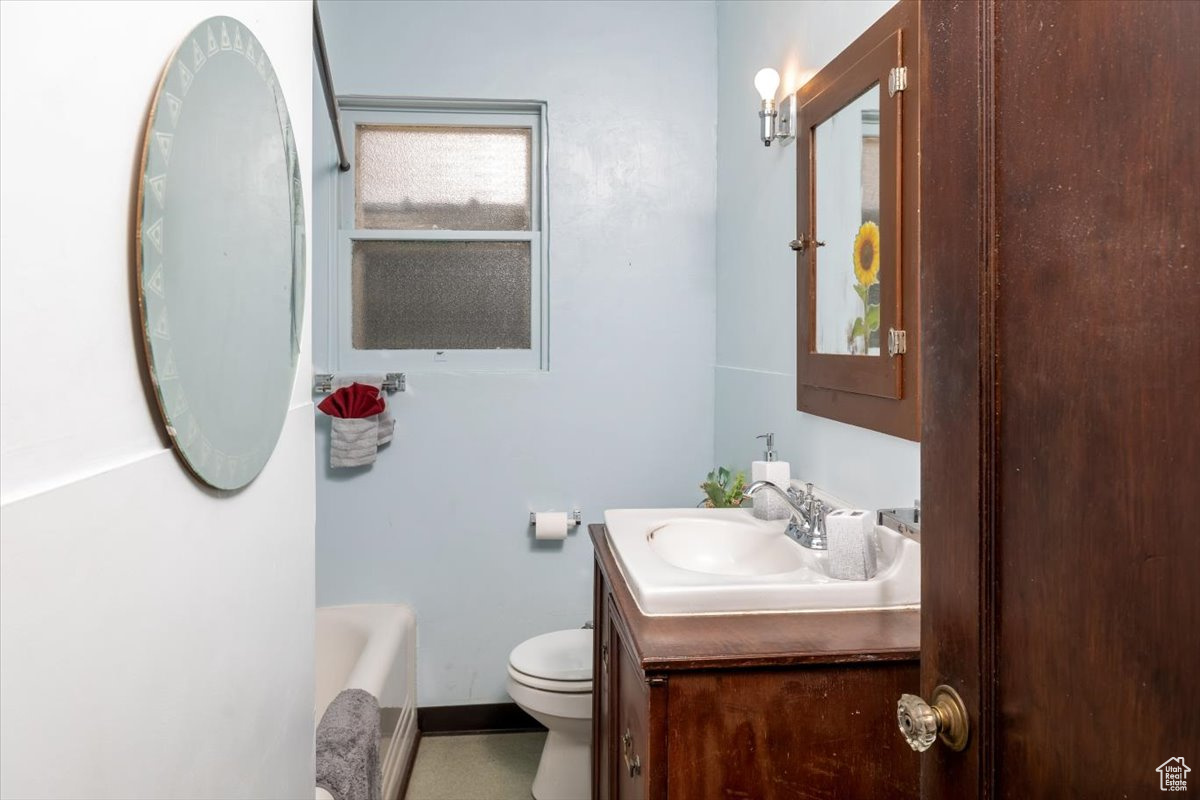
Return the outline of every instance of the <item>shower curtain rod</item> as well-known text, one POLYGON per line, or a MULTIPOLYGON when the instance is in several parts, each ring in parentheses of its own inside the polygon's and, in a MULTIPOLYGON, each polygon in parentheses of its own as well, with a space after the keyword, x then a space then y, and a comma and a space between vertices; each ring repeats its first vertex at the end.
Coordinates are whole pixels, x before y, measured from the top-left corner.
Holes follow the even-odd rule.
POLYGON ((340 114, 337 104, 319 11, 319 3, 314 0, 313 5, 314 17, 313 44, 330 119, 338 152, 339 168, 342 172, 349 171, 351 165, 347 157, 342 135, 342 129, 340 123, 340 114))

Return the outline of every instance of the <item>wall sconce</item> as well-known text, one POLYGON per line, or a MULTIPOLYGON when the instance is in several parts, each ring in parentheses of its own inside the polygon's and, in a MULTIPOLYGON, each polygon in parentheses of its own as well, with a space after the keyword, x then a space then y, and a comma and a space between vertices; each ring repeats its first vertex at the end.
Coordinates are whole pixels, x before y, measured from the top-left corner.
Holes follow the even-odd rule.
POLYGON ((794 126, 796 117, 796 99, 794 93, 788 95, 784 100, 781 107, 776 107, 775 98, 780 82, 778 71, 768 67, 760 70, 755 76, 754 84, 762 99, 759 115, 760 121, 760 136, 765 146, 770 146, 773 141, 778 141, 784 146, 793 141, 795 136, 794 126))

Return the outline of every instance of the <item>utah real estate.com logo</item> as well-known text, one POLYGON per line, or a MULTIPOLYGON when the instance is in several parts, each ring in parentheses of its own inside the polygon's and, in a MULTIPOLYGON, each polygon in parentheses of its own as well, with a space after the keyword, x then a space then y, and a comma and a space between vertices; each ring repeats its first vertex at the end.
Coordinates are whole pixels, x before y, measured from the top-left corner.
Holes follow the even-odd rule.
POLYGON ((1187 791, 1187 775, 1191 770, 1184 761, 1183 756, 1169 759, 1157 768, 1160 778, 1160 790, 1165 791, 1187 791))

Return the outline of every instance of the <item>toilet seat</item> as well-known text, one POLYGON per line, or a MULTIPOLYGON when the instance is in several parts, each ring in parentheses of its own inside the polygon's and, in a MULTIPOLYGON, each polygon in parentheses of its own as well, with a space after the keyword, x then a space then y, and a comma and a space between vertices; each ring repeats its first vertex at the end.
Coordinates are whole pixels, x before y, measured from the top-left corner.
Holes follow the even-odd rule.
POLYGON ((554 632, 533 637, 514 648, 510 655, 508 666, 509 675, 514 681, 539 690, 560 693, 587 693, 592 691, 592 631, 588 629, 573 629, 554 632))
POLYGON ((553 693, 568 694, 584 694, 591 693, 593 685, 591 680, 569 681, 559 681, 526 674, 516 669, 510 664, 508 668, 509 677, 514 681, 527 687, 553 693))

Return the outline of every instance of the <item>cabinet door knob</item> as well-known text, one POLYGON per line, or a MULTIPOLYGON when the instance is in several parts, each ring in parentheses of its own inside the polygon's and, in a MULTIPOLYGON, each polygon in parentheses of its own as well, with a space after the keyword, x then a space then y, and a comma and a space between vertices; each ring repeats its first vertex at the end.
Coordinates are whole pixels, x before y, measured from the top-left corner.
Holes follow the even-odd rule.
POLYGON ((631 754, 633 747, 633 738, 629 728, 622 736, 623 754, 624 762, 630 778, 633 778, 641 773, 640 756, 634 754, 631 759, 631 754))
POLYGON ((932 705, 927 703, 919 696, 903 693, 897 705, 897 722, 910 747, 917 752, 925 752, 939 737, 951 750, 960 751, 966 747, 969 731, 968 718, 965 706, 955 690, 945 685, 939 685, 934 692, 932 705))
POLYGON ((811 246, 818 247, 825 246, 825 242, 817 241, 814 236, 807 234, 801 234, 798 238, 789 242, 789 246, 792 250, 802 254, 811 246))
POLYGON ((609 648, 607 643, 602 643, 600 650, 600 657, 603 670, 607 673, 609 664, 609 648))

